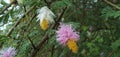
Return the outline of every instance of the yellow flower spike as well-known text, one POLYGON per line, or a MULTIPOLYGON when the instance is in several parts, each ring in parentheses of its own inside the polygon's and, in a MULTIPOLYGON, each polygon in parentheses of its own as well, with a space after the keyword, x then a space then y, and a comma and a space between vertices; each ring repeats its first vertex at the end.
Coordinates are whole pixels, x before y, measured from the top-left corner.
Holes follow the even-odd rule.
POLYGON ((47 19, 43 19, 43 20, 40 24, 41 28, 44 30, 46 30, 49 26, 49 21, 47 19))
POLYGON ((73 53, 77 53, 78 51, 78 47, 76 43, 76 41, 72 40, 68 40, 67 44, 69 49, 72 50, 73 53))

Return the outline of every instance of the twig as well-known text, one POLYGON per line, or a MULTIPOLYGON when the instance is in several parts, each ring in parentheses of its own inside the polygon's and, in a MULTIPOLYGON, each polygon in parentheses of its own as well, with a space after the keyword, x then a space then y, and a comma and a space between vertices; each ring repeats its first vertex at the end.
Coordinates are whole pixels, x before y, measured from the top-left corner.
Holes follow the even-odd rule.
MULTIPOLYGON (((36 48, 33 42, 27 34, 27 37, 31 44, 34 49, 36 49, 36 48)), ((27 25, 26 27, 28 27, 32 21, 36 16, 38 14, 35 14, 30 20, 27 25)), ((26 30, 27 33, 29 30, 26 30)))
POLYGON ((103 1, 112 6, 119 10, 120 10, 120 7, 112 3, 107 0, 103 0, 103 1))
POLYGON ((111 57, 111 55, 115 52, 110 52, 107 57, 111 57))
MULTIPOLYGON (((86 10, 86 4, 87 0, 83 0, 82 5, 83 6, 82 11, 82 20, 80 21, 82 21, 80 25, 81 28, 85 23, 86 10)), ((81 29, 78 30, 81 32, 81 29)))
POLYGON ((13 4, 11 3, 5 7, 1 12, 0 10, 0 14, 5 13, 3 12, 13 4))
POLYGON ((44 1, 47 5, 49 9, 51 5, 55 0, 51 0, 49 3, 47 0, 44 0, 44 1))
POLYGON ((49 6, 49 2, 46 1, 48 0, 44 0, 44 1, 47 5, 48 6, 49 6))
POLYGON ((46 0, 43 1, 47 4, 48 8, 50 8, 51 3, 50 2, 46 2, 48 1, 46 0))
POLYGON ((38 15, 36 14, 35 13, 28 23, 27 26, 29 26, 34 18, 38 15))
POLYGON ((33 42, 27 34, 27 37, 31 44, 34 49, 37 49, 35 46, 33 42))
POLYGON ((18 45, 16 46, 16 50, 20 47, 22 40, 17 42, 18 45))
POLYGON ((9 37, 16 26, 19 25, 20 22, 23 17, 24 19, 25 15, 27 15, 30 11, 31 13, 31 10, 35 8, 36 4, 32 6, 21 18, 17 20, 17 21, 14 26, 10 29, 6 35, 7 36, 9 37))
MULTIPOLYGON (((34 18, 35 18, 36 14, 34 14, 31 18, 29 22, 27 23, 26 27, 28 27, 34 18)), ((34 49, 36 48, 34 44, 33 43, 33 42, 27 34, 26 38, 27 37, 31 44, 34 49)), ((19 41, 17 46, 16 49, 18 49, 21 44, 22 40, 20 41, 19 41)), ((24 31, 28 31, 30 30, 26 30, 24 31)), ((23 30, 23 29, 22 28, 22 30, 23 30)), ((22 31, 21 30, 21 32, 22 32, 22 31)))
MULTIPOLYGON (((45 34, 42 41, 36 46, 37 48, 37 50, 33 50, 30 57, 35 57, 37 53, 43 45, 49 38, 48 39, 48 34, 46 32, 45 34)), ((63 10, 63 12, 61 14, 58 18, 56 22, 55 21, 55 25, 54 23, 52 27, 51 27, 53 30, 61 19, 63 15, 67 8, 66 6, 63 10)))
POLYGON ((0 14, 4 13, 4 11, 8 9, 12 4, 16 3, 16 1, 15 1, 11 3, 5 7, 4 7, 2 11, 0 11, 0 14))
MULTIPOLYGON (((9 15, 9 13, 14 9, 14 5, 12 8, 12 9, 7 12, 8 13, 2 14, 4 15, 0 17, 1 20, 2 18, 3 24, 4 26, 5 23, 4 22, 5 18, 3 17, 7 17, 5 16, 9 15)), ((2 26, 2 25, 1 24, 1 26, 2 26)))
POLYGON ((54 49, 56 49, 54 47, 56 46, 54 45, 53 44, 51 51, 51 57, 53 57, 54 53, 54 49))

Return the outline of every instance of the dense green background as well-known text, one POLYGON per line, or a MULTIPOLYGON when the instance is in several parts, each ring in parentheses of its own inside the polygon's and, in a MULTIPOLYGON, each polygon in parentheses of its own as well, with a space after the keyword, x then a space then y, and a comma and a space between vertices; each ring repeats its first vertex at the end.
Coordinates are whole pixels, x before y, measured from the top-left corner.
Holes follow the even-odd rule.
POLYGON ((0 28, 0 49, 10 47, 8 46, 12 46, 16 47, 17 53, 18 54, 14 57, 28 57, 32 55, 30 54, 34 54, 33 51, 38 50, 39 50, 36 55, 36 57, 120 57, 120 13, 120 0, 76 0, 23 0, 23 3, 18 3, 16 2, 12 3, 12 7, 9 10, 7 6, 11 4, 8 4, 2 0, 1 4, 4 6, 0 6, 0 27, 4 27, 7 23, 6 29, 2 30, 1 29, 3 28, 0 28), (72 24, 76 30, 80 35, 80 39, 78 42, 79 50, 77 54, 72 53, 67 47, 62 47, 56 40, 56 33, 55 33, 58 27, 58 25, 55 26, 54 28, 49 28, 48 30, 44 31, 40 28, 39 22, 36 22, 36 18, 37 10, 38 9, 44 6, 47 6, 54 12, 57 17, 54 20, 61 19, 52 24, 51 25, 50 27, 54 24, 57 24, 60 22, 63 22, 68 24, 72 24), (10 31, 13 26, 13 28, 12 33, 9 33, 9 29, 10 31), (33 48, 33 47, 35 46, 39 46, 41 47, 33 48), (65 11, 64 14, 61 15, 62 12, 65 11), (30 10, 30 12, 26 14, 29 10, 30 10), (5 6, 7 9, 4 10, 5 6), (15 23, 18 22, 18 24, 15 23), (16 25, 16 26, 13 25, 17 24, 16 25), (33 45, 30 44, 33 43, 33 45), (12 24, 7 24, 10 23, 12 24))

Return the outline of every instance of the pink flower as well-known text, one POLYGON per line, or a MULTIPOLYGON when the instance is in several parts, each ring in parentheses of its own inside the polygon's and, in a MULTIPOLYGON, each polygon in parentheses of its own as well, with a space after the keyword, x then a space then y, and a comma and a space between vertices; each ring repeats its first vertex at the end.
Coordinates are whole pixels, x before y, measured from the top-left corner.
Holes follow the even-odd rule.
POLYGON ((15 48, 11 47, 10 47, 6 50, 4 50, 0 51, 0 55, 1 53, 0 57, 14 57, 16 54, 15 48))
POLYGON ((68 40, 70 39, 71 40, 78 41, 79 40, 79 36, 77 32, 75 32, 74 28, 70 25, 64 24, 60 24, 60 27, 56 33, 57 33, 57 41, 64 46, 66 45, 68 40))
POLYGON ((91 25, 89 28, 89 32, 90 30, 92 32, 94 29, 93 25, 92 27, 91 25))

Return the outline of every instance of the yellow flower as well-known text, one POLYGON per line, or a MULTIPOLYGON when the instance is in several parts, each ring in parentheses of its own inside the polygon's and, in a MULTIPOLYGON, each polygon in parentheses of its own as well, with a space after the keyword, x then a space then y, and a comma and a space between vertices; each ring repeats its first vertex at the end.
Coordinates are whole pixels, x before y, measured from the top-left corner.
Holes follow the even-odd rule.
POLYGON ((38 17, 37 21, 40 20, 40 25, 43 30, 49 29, 48 28, 50 23, 54 22, 53 18, 55 17, 54 13, 46 6, 45 6, 40 9, 38 9, 37 13, 38 11, 37 19, 38 17))
POLYGON ((45 19, 43 19, 43 20, 40 24, 41 28, 44 30, 45 30, 49 27, 48 24, 49 26, 49 21, 45 19))
POLYGON ((76 41, 72 40, 68 40, 67 44, 69 49, 72 50, 73 53, 77 53, 78 51, 78 47, 76 43, 76 41))

